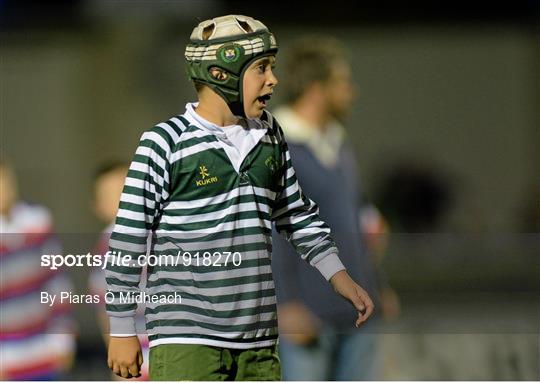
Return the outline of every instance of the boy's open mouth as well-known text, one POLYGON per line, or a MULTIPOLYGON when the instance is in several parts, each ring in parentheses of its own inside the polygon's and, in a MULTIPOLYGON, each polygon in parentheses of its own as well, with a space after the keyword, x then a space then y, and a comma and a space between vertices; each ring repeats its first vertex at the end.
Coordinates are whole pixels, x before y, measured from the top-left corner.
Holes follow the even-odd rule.
POLYGON ((266 102, 270 100, 272 96, 272 93, 269 93, 262 96, 258 97, 257 96, 257 100, 264 106, 266 106, 266 102))

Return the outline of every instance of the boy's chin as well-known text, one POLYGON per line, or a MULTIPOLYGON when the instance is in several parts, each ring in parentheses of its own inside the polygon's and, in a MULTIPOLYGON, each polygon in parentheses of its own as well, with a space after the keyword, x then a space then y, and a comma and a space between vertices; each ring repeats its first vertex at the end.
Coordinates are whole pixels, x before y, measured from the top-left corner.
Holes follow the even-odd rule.
POLYGON ((250 119, 256 119, 261 117, 263 113, 264 109, 257 109, 259 110, 255 110, 245 111, 246 117, 250 119))

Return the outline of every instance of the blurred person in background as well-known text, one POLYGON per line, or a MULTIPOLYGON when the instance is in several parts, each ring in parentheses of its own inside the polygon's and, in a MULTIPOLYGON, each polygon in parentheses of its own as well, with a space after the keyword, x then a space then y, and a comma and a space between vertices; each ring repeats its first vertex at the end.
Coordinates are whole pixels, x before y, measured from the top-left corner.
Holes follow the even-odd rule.
MULTIPOLYGON (((319 36, 309 36, 296 41, 288 48, 281 66, 288 103, 276 109, 274 115, 280 122, 288 141, 292 160, 302 187, 319 205, 320 215, 330 226, 344 265, 350 272, 352 277, 365 287, 370 296, 377 298, 381 291, 387 291, 389 299, 382 299, 389 304, 379 306, 381 299, 376 299, 375 307, 388 307, 385 311, 393 316, 397 315, 397 300, 389 286, 381 290, 374 261, 365 246, 371 245, 378 255, 384 253, 385 221, 376 208, 360 202, 361 191, 353 148, 348 144, 342 121, 351 108, 355 93, 351 77, 351 70, 344 47, 335 39, 319 36)), ((297 259, 290 245, 274 232, 272 265, 276 282, 280 336, 280 351, 284 380, 377 380, 375 320, 359 329, 350 325, 356 312, 349 303, 335 295, 330 287, 315 273, 297 259)))
POLYGON ((5 380, 65 380, 72 365, 75 351, 74 323, 72 319, 70 305, 57 299, 54 304, 41 303, 41 292, 56 294, 73 291, 67 275, 62 269, 52 270, 41 266, 41 254, 61 254, 61 249, 58 239, 54 233, 51 215, 45 207, 20 201, 15 174, 11 166, 2 161, 0 165, 0 225, 1 229, 0 252, 0 313, 0 379, 5 380))
MULTIPOLYGON (((129 163, 123 162, 110 162, 101 166, 97 171, 94 178, 93 209, 95 214, 102 222, 108 226, 103 230, 93 253, 103 255, 108 251, 109 238, 113 228, 123 187, 127 173, 129 169, 129 163)), ((144 309, 144 304, 140 303, 138 308, 136 319, 137 333, 142 349, 144 361, 140 372, 141 376, 133 380, 148 380, 148 363, 149 343, 145 328, 144 309)), ((102 297, 101 302, 104 303, 103 297, 106 291, 106 284, 104 272, 101 268, 94 268, 90 274, 89 285, 89 294, 97 294, 102 297)), ((108 319, 104 304, 97 311, 98 319, 104 338, 106 345, 108 345, 109 335, 109 326, 108 319)), ((146 278, 142 276, 140 288, 143 290, 146 278)), ((118 380, 125 380, 113 373, 113 379, 118 380)))

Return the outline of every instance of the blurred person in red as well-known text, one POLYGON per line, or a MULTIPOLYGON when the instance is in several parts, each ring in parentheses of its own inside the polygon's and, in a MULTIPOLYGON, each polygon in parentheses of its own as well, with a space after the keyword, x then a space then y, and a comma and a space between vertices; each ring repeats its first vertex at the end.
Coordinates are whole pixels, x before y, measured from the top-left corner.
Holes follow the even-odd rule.
POLYGON ((60 243, 54 232, 51 215, 45 207, 20 201, 14 170, 3 160, 0 164, 0 225, 1 229, 0 250, 0 317, 0 379, 5 380, 59 380, 66 379, 67 373, 72 365, 75 349, 74 323, 72 319, 70 305, 67 301, 43 302, 43 293, 58 296, 72 291, 72 286, 66 272, 60 269, 52 270, 41 266, 41 254, 61 254, 60 243))
MULTIPOLYGON (((111 162, 103 165, 97 170, 94 180, 94 186, 93 209, 96 216, 107 226, 102 232, 94 251, 97 254, 104 255, 109 250, 108 247, 110 236, 118 210, 121 195, 126 176, 129 169, 129 163, 119 162, 111 162)), ((137 333, 142 349, 144 362, 140 372, 141 376, 132 380, 148 380, 148 365, 149 343, 145 328, 144 309, 144 303, 140 303, 138 308, 136 318, 137 333)), ((104 296, 107 290, 104 272, 101 268, 94 268, 90 274, 89 285, 90 294, 97 294, 102 298, 99 302, 104 303, 104 296)), ((108 345, 109 335, 109 323, 104 304, 98 309, 98 319, 104 338, 106 345, 108 345)), ((125 379, 113 373, 112 375, 114 380, 125 380, 125 379)), ((140 289, 144 288, 146 278, 142 277, 140 289)))
MULTIPOLYGON (((355 93, 352 83, 350 66, 345 51, 338 40, 320 36, 309 36, 292 43, 285 54, 282 70, 288 103, 275 110, 274 115, 280 121, 289 145, 291 155, 302 189, 316 201, 322 218, 330 225, 344 265, 374 299, 375 307, 379 306, 380 283, 373 257, 366 247, 384 248, 381 234, 387 232, 384 221, 376 208, 360 201, 361 192, 353 147, 349 144, 342 121, 351 108, 355 93)), ((318 275, 302 265, 294 256, 292 248, 281 238, 274 234, 272 265, 276 282, 280 336, 280 351, 284 380, 377 380, 376 363, 376 318, 359 329, 349 325, 356 312, 352 306, 334 294, 330 286, 325 285, 318 275)), ((395 314, 396 306, 395 302, 387 307, 395 314)))

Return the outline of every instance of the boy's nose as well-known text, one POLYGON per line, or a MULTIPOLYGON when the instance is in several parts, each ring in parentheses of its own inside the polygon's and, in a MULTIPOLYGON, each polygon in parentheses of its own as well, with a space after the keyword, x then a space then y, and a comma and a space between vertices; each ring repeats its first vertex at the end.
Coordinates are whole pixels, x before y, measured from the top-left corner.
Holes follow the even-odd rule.
POLYGON ((268 71, 267 82, 268 86, 273 87, 274 87, 278 84, 278 80, 277 78, 271 70, 268 71))

